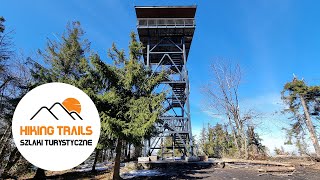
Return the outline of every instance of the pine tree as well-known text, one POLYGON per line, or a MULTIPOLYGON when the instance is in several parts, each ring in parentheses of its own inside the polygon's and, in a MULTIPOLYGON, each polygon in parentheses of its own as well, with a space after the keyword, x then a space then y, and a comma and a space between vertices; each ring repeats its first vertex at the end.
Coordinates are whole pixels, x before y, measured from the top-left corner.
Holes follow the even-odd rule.
POLYGON ((319 140, 316 133, 316 130, 313 123, 311 115, 312 115, 312 109, 316 104, 316 108, 318 104, 318 100, 320 93, 320 86, 307 86, 303 80, 298 80, 295 76, 292 82, 286 83, 282 92, 282 98, 287 105, 289 105, 289 109, 288 111, 296 116, 295 120, 299 120, 295 123, 293 123, 292 129, 297 130, 300 126, 305 125, 308 130, 316 153, 319 158, 320 156, 320 149, 319 140), (303 117, 301 122, 301 118, 298 116, 301 110, 303 113, 303 117), (296 126, 299 125, 299 127, 296 126))

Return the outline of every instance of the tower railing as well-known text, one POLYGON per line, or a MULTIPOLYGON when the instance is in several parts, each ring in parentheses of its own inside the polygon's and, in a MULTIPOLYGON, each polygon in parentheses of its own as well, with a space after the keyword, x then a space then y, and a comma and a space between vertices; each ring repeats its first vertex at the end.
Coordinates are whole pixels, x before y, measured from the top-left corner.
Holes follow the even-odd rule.
POLYGON ((139 29, 139 27, 144 28, 152 28, 167 27, 171 27, 169 28, 176 27, 195 27, 195 19, 193 18, 138 18, 137 25, 139 29))

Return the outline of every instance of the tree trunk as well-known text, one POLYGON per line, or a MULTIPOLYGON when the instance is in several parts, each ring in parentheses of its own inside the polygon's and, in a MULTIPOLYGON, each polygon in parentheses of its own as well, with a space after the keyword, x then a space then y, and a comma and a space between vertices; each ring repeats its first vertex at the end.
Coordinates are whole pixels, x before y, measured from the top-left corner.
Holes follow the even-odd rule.
POLYGON ((104 148, 102 151, 102 155, 101 159, 102 161, 100 162, 104 163, 105 159, 106 150, 104 148))
POLYGON ((122 140, 123 139, 119 138, 117 143, 116 150, 116 156, 114 161, 114 165, 113 180, 118 180, 123 179, 120 176, 120 164, 121 152, 122 144, 122 140))
POLYGON ((245 159, 248 159, 249 154, 248 150, 247 139, 244 128, 243 127, 243 123, 242 121, 240 125, 241 137, 242 141, 244 150, 244 155, 245 159))
POLYGON ((112 148, 110 151, 109 161, 112 161, 114 157, 114 154, 112 148))
POLYGON ((245 154, 245 159, 248 159, 249 155, 248 146, 246 137, 243 137, 244 144, 245 154))
POLYGON ((6 136, 9 131, 10 131, 11 127, 12 126, 8 126, 5 131, 3 135, 2 135, 0 140, 0 144, 4 144, 2 143, 6 136))
POLYGON ((243 154, 245 159, 249 158, 248 157, 248 154, 247 141, 245 133, 243 126, 243 121, 241 121, 240 116, 239 110, 235 108, 231 108, 233 109, 232 113, 233 111, 233 118, 235 122, 238 133, 239 137, 240 135, 241 149, 240 147, 241 151, 240 152, 243 158, 243 154))
MULTIPOLYGON (((8 140, 9 142, 12 132, 13 131, 7 131, 2 138, 0 145, 0 161, 4 161, 4 159, 6 155, 6 153, 8 153, 9 144, 8 140)), ((1 162, 0 165, 1 167, 1 162)), ((11 126, 10 127, 11 129, 11 126)))
POLYGON ((227 115, 229 123, 231 130, 232 135, 234 139, 234 143, 237 150, 238 156, 239 158, 241 155, 241 153, 240 148, 238 143, 238 139, 236 133, 236 132, 232 123, 231 118, 229 112, 227 112, 227 115))
MULTIPOLYGON (((0 146, 0 153, 6 148, 8 148, 5 146, 8 146, 8 142, 11 136, 12 132, 12 131, 9 130, 8 132, 7 130, 1 139, 0 146)), ((10 128, 11 128, 11 126, 7 127, 10 128)))
POLYGON ((92 168, 93 173, 95 171, 96 171, 95 167, 96 169, 96 164, 98 159, 100 150, 98 149, 96 149, 95 152, 95 157, 94 162, 92 168))
POLYGON ((32 178, 35 179, 46 179, 45 171, 43 169, 39 168, 38 168, 34 177, 32 178))
POLYGON ((127 158, 129 162, 130 160, 131 156, 130 158, 131 148, 131 144, 129 142, 128 147, 128 152, 129 150, 127 158))
POLYGON ((303 96, 300 93, 299 96, 301 103, 303 107, 305 117, 305 121, 310 134, 310 137, 313 143, 314 148, 316 153, 319 158, 320 156, 320 148, 317 136, 316 135, 316 134, 313 124, 311 120, 310 114, 309 114, 307 106, 303 96))
POLYGON ((122 157, 124 157, 126 161, 128 161, 127 156, 128 148, 128 144, 126 141, 124 144, 124 156, 122 157))
POLYGON ((21 154, 19 152, 17 146, 11 153, 9 157, 9 159, 4 169, 4 173, 9 173, 10 170, 16 163, 20 158, 21 154))

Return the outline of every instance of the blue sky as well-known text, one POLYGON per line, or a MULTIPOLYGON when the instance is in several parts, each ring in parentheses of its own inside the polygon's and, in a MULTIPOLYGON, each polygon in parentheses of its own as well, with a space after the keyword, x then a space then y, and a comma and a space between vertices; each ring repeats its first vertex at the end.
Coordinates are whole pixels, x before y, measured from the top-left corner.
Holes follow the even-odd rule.
POLYGON ((27 56, 35 56, 37 48, 44 49, 47 38, 54 39, 62 34, 68 21, 79 20, 86 32, 86 36, 92 44, 91 49, 97 52, 106 59, 106 51, 114 41, 121 48, 127 49, 130 31, 136 30, 136 21, 134 9, 134 5, 198 5, 196 20, 197 26, 188 61, 189 74, 191 85, 191 109, 193 130, 196 135, 204 124, 220 122, 219 117, 213 117, 203 109, 203 97, 200 91, 201 86, 210 80, 209 66, 215 58, 222 57, 240 64, 244 73, 240 91, 240 98, 241 106, 248 108, 253 107, 265 116, 259 120, 260 124, 259 130, 266 144, 271 150, 276 146, 280 147, 283 143, 284 133, 280 129, 290 122, 283 116, 271 116, 273 112, 281 108, 280 92, 284 84, 292 79, 293 72, 299 77, 303 77, 308 84, 319 84, 320 76, 318 69, 320 65, 320 26, 319 22, 320 14, 318 1, 269 0, 265 1, 235 0, 220 1, 216 0, 186 0, 182 1, 176 0, 140 0, 136 1, 128 0, 109 0, 85 1, 71 0, 67 1, 61 0, 37 0, 31 1, 1 0, 0 7, 0 15, 5 16, 7 28, 15 31, 14 38, 16 50, 21 51, 27 56))

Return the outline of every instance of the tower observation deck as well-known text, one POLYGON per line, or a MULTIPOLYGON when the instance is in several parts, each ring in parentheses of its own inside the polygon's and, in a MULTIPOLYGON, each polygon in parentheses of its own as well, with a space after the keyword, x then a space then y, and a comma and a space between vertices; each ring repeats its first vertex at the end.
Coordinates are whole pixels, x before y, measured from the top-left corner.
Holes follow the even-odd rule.
POLYGON ((193 140, 191 126, 189 95, 190 90, 187 66, 187 62, 191 44, 195 28, 195 20, 196 6, 136 6, 137 27, 139 38, 145 47, 143 54, 145 65, 149 67, 153 70, 153 74, 164 70, 169 73, 168 78, 159 85, 159 89, 166 92, 167 96, 163 108, 163 113, 156 124, 158 135, 149 139, 144 141, 144 156, 150 155, 160 150, 162 158, 167 154, 174 156, 174 153, 178 151, 184 156, 193 156, 193 140))

